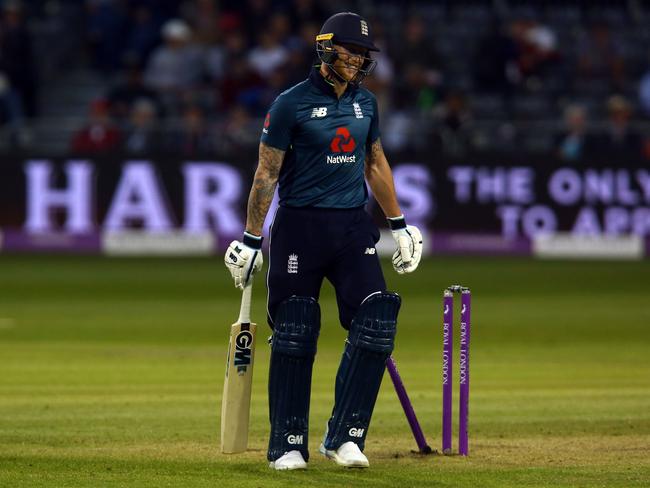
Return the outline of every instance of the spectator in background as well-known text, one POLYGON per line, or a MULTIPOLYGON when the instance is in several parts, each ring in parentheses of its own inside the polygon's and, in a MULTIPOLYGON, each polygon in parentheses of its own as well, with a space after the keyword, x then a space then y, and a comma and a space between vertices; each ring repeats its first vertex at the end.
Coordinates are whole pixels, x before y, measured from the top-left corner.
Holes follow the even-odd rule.
POLYGON ((275 70, 287 62, 289 55, 288 51, 282 44, 278 32, 271 30, 264 30, 259 33, 258 39, 258 43, 250 52, 248 56, 248 60, 253 70, 262 78, 266 78, 275 70))
POLYGON ((315 24, 320 26, 328 16, 326 11, 321 7, 320 3, 315 0, 292 0, 290 10, 292 30, 294 32, 300 31, 305 24, 315 24))
POLYGON ((228 67, 227 60, 228 53, 227 50, 219 38, 216 35, 212 41, 204 46, 204 74, 211 82, 219 82, 225 78, 228 67))
POLYGON ((24 134, 23 129, 24 120, 23 113, 19 97, 17 93, 13 88, 8 78, 3 71, 0 61, 0 125, 8 124, 10 131, 11 146, 21 146, 25 141, 23 139, 24 134))
POLYGON ((154 104, 147 98, 136 100, 132 107, 129 122, 124 139, 123 148, 126 153, 131 154, 144 155, 157 152, 161 149, 159 133, 157 125, 156 108, 154 104))
POLYGON ((641 152, 641 140, 640 135, 630 128, 630 120, 632 113, 632 108, 627 99, 620 95, 613 95, 607 101, 608 118, 606 129, 594 136, 593 150, 594 154, 611 155, 639 155, 641 152))
POLYGON ((511 30, 506 29, 496 22, 491 27, 486 36, 479 40, 474 66, 474 74, 476 89, 481 92, 499 94, 507 99, 512 95, 521 78, 517 61, 519 53, 519 48, 510 34, 511 30))
POLYGON ((562 160, 569 161, 575 161, 589 155, 589 149, 587 130, 587 114, 585 109, 581 105, 573 104, 566 107, 564 114, 564 120, 565 130, 557 137, 556 148, 557 154, 562 160))
MULTIPOLYGON (((639 102, 642 109, 647 117, 650 117, 650 68, 648 68, 641 78, 639 82, 638 92, 639 94, 639 102)), ((650 51, 648 58, 650 61, 650 51)))
POLYGON ((90 109, 89 119, 86 125, 75 134, 72 141, 71 148, 73 153, 89 154, 94 153, 107 153, 119 149, 122 137, 121 133, 110 118, 109 106, 106 100, 100 99, 92 102, 90 109))
POLYGON ((292 34, 291 31, 291 23, 290 18, 288 14, 282 11, 277 11, 272 14, 268 22, 267 29, 271 31, 275 34, 276 38, 283 44, 287 41, 292 34))
POLYGON ((579 42, 578 55, 578 72, 580 76, 586 79, 607 81, 609 85, 610 91, 620 90, 624 88, 625 76, 625 68, 624 53, 621 44, 612 37, 609 27, 604 23, 595 23, 589 30, 588 34, 579 42))
POLYGON ((242 32, 239 17, 233 14, 225 14, 220 17, 217 28, 219 32, 214 41, 205 47, 204 61, 205 65, 205 74, 210 81, 220 84, 229 74, 230 66, 235 60, 244 59, 248 56, 246 38, 242 32))
POLYGON ((322 22, 318 23, 312 22, 306 22, 300 26, 300 28, 293 32, 299 32, 296 41, 299 42, 303 53, 303 58, 307 60, 314 60, 315 65, 317 58, 314 46, 314 41, 319 33, 322 22))
MULTIPOLYGON (((391 57, 395 62, 395 67, 398 74, 407 72, 409 66, 415 65, 422 69, 429 85, 433 87, 439 87, 442 85, 443 71, 442 61, 437 53, 433 40, 427 37, 427 33, 423 19, 419 17, 410 17, 406 22, 404 29, 404 37, 397 45, 398 50, 391 53, 391 57)), ((383 38, 383 25, 379 25, 380 37, 383 38)))
POLYGON ((442 63, 434 47, 432 39, 427 39, 425 26, 423 20, 418 17, 410 17, 404 27, 404 38, 398 45, 398 50, 392 52, 391 57, 395 62, 395 71, 397 76, 395 97, 396 105, 403 108, 409 107, 420 111, 429 111, 439 100, 442 87, 442 63))
POLYGON ((261 90, 264 84, 262 79, 251 67, 248 60, 248 53, 247 49, 246 38, 241 30, 234 28, 224 33, 225 59, 225 65, 224 76, 217 84, 217 93, 220 99, 220 108, 227 110, 242 100, 242 94, 249 94, 252 92, 261 90))
POLYGON ((176 96, 181 95, 183 91, 188 90, 200 80, 202 73, 201 51, 192 42, 192 33, 188 25, 180 19, 171 19, 164 24, 161 31, 164 43, 153 52, 145 70, 144 80, 147 85, 157 90, 164 96, 176 96))
POLYGON ((434 107, 440 100, 440 93, 437 87, 436 79, 428 76, 428 71, 426 67, 416 62, 412 62, 402 66, 403 71, 398 71, 399 75, 399 80, 396 87, 394 99, 396 108, 404 110, 413 114, 430 115, 434 107))
POLYGON ((144 85, 141 69, 137 65, 133 65, 126 70, 124 80, 119 83, 109 91, 107 97, 112 115, 118 123, 122 122, 128 119, 131 113, 133 105, 136 100, 147 100, 154 106, 159 114, 162 112, 162 106, 156 91, 144 85))
POLYGON ((543 83, 543 79, 548 69, 558 58, 556 34, 547 26, 543 25, 536 21, 530 20, 514 22, 512 28, 513 36, 518 45, 518 70, 521 76, 521 81, 528 90, 534 91, 539 89, 543 83))
POLYGON ((222 125, 218 128, 217 145, 217 149, 227 155, 243 153, 247 151, 254 150, 258 147, 259 139, 260 125, 258 119, 252 119, 250 115, 244 106, 239 104, 234 106, 222 125))
POLYGON ((16 103, 21 105, 14 110, 29 118, 35 117, 38 111, 37 104, 37 80, 31 36, 24 24, 20 2, 12 1, 6 1, 2 9, 2 20, 0 34, 0 68, 8 80, 9 85, 8 89, 17 97, 16 103))
MULTIPOLYGON (((248 109, 252 115, 260 117, 265 115, 269 107, 278 95, 291 86, 288 83, 288 72, 285 66, 280 66, 273 71, 268 78, 265 85, 261 89, 249 94, 252 98, 245 99, 240 100, 248 109)), ((303 80, 307 77, 304 75, 303 80)))
POLYGON ((153 50, 159 42, 160 38, 160 26, 153 13, 146 5, 139 5, 134 8, 130 15, 130 27, 126 42, 124 58, 129 64, 136 64, 140 66, 144 66, 153 50))
POLYGON ((471 141, 470 126, 472 118, 466 99, 465 95, 456 91, 451 91, 446 95, 443 103, 435 109, 436 123, 434 134, 434 138, 438 138, 441 151, 445 154, 455 157, 461 157, 465 155, 470 148, 471 141))
POLYGON ((270 0, 241 0, 236 2, 238 9, 238 13, 245 29, 245 33, 248 45, 253 45, 258 39, 259 34, 268 30, 268 22, 273 12, 273 9, 270 0))
POLYGON ((308 76, 308 72, 305 70, 305 66, 309 66, 311 58, 307 57, 301 38, 295 37, 290 39, 287 47, 288 57, 286 62, 282 67, 286 81, 286 86, 289 87, 294 85, 302 81, 308 76))
POLYGON ((252 93, 257 93, 257 99, 264 86, 263 80, 249 67, 247 59, 235 58, 228 64, 227 75, 219 86, 218 91, 221 98, 220 104, 223 109, 228 110, 238 103, 242 102, 244 98, 250 98, 252 93))
POLYGON ((174 129, 168 139, 168 147, 170 151, 188 157, 192 157, 209 154, 212 154, 214 150, 214 136, 209 129, 202 109, 197 104, 189 104, 183 111, 179 127, 174 129))
POLYGON ((218 37, 219 32, 217 28, 219 21, 219 13, 217 4, 218 2, 214 0, 196 0, 191 2, 186 2, 182 4, 182 16, 193 26, 196 41, 201 44, 208 45, 214 42, 218 37))
POLYGON ((119 67, 122 57, 127 24, 127 19, 120 2, 112 0, 86 0, 86 12, 87 40, 95 68, 106 73, 110 73, 119 67))

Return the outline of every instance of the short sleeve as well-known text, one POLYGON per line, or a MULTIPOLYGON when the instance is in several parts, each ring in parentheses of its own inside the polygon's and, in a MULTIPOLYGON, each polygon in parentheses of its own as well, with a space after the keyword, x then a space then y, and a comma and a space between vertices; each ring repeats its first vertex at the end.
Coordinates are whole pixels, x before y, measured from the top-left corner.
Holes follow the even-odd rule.
POLYGON ((367 141, 366 142, 367 150, 369 151, 372 144, 380 137, 379 122, 379 115, 377 102, 375 97, 372 98, 373 110, 371 124, 370 124, 367 141))
POLYGON ((275 100, 271 106, 265 118, 261 138, 261 142, 278 149, 286 151, 290 145, 292 132, 296 117, 296 111, 295 104, 285 95, 280 95, 275 100))

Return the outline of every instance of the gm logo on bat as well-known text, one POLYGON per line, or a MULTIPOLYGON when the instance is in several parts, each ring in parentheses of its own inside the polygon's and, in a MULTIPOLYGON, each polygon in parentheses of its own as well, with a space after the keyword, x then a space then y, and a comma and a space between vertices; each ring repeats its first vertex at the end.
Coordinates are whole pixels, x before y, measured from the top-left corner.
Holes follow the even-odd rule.
POLYGON ((248 366, 250 366, 252 353, 251 348, 253 337, 250 331, 242 330, 237 336, 235 340, 235 345, 236 349, 235 353, 234 364, 237 368, 238 374, 245 374, 248 366))

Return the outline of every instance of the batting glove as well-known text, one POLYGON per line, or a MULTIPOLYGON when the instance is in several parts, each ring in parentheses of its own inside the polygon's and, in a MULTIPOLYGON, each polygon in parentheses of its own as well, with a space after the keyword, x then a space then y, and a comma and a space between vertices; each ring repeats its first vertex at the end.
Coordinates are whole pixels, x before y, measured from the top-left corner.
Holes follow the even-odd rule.
POLYGON ((249 233, 245 232, 243 242, 236 240, 231 242, 225 254, 224 261, 234 280, 235 287, 243 290, 250 281, 253 275, 263 267, 263 258, 261 248, 263 238, 249 233))
POLYGON ((397 249, 393 255, 392 260, 393 267, 398 274, 411 273, 417 268, 421 259, 423 246, 423 242, 421 233, 417 227, 406 224, 403 214, 401 217, 388 218, 388 222, 394 239, 397 245, 397 249))

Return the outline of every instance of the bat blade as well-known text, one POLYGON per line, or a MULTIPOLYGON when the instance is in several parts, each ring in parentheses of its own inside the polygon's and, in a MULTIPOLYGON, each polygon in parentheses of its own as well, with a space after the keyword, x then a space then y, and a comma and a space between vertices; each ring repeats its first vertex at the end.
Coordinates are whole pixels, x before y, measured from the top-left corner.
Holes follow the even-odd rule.
POLYGON ((236 322, 231 327, 225 377, 222 400, 221 423, 221 453, 239 453, 247 450, 248 438, 252 381, 255 350, 256 324, 236 322))

